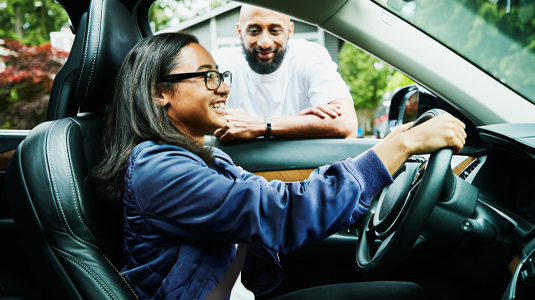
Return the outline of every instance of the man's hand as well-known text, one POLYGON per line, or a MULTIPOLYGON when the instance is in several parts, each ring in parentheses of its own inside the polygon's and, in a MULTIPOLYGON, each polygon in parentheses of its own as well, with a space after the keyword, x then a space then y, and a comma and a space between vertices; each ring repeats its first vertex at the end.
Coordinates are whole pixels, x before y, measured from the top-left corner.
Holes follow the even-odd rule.
POLYGON ((236 139, 240 139, 244 140, 253 139, 264 134, 266 127, 264 118, 258 118, 252 117, 245 112, 241 107, 237 109, 227 109, 226 112, 227 125, 226 126, 215 131, 214 135, 220 139, 220 141, 225 142, 231 141, 236 139))
POLYGON ((334 119, 335 118, 342 115, 341 105, 339 104, 323 104, 325 105, 321 105, 309 108, 303 110, 298 113, 298 116, 301 116, 309 114, 315 115, 323 119, 327 116, 329 116, 334 119))

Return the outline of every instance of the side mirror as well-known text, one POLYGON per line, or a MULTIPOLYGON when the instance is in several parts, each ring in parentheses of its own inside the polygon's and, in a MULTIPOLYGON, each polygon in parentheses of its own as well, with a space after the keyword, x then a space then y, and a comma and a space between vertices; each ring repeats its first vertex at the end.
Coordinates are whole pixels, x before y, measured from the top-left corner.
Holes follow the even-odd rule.
POLYGON ((410 85, 401 88, 393 95, 391 99, 389 112, 388 117, 388 123, 391 132, 398 126, 408 122, 414 121, 418 118, 418 113, 419 87, 416 85, 410 85))
POLYGON ((409 85, 399 89, 399 90, 395 92, 391 99, 388 117, 388 125, 391 131, 395 129, 398 126, 406 123, 415 121, 420 116, 427 111, 434 108, 439 108, 451 113, 450 108, 440 99, 422 86, 414 85, 409 85))

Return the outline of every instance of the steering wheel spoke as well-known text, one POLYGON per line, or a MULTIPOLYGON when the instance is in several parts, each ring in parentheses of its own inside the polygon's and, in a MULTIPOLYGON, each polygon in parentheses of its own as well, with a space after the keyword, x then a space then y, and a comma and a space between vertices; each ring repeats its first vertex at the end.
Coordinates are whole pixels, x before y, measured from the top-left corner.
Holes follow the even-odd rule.
POLYGON ((387 237, 382 240, 380 245, 377 250, 376 250, 372 259, 374 259, 380 255, 387 247, 391 240, 394 235, 395 232, 391 232, 387 237))
POLYGON ((373 224, 374 214, 372 214, 372 215, 368 221, 368 223, 365 230, 366 238, 370 239, 368 240, 373 240, 377 238, 377 234, 375 226, 373 224))

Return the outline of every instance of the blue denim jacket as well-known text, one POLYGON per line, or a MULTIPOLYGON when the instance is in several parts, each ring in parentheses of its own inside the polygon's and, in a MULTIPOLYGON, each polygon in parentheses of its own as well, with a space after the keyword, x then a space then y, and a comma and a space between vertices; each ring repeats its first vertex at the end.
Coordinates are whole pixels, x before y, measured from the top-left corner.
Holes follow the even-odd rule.
POLYGON ((215 160, 209 167, 196 155, 180 147, 144 142, 134 148, 126 165, 124 202, 125 206, 125 245, 124 252, 127 264, 122 271, 141 299, 203 299, 220 281, 235 256, 235 243, 249 243, 244 267, 242 271, 242 283, 256 295, 273 290, 283 278, 277 252, 289 253, 302 246, 321 240, 353 223, 368 210, 371 197, 382 188, 392 182, 391 176, 374 152, 370 150, 354 160, 349 159, 319 168, 304 182, 286 183, 277 180, 267 181, 234 165, 230 157, 218 149, 212 149, 215 160))

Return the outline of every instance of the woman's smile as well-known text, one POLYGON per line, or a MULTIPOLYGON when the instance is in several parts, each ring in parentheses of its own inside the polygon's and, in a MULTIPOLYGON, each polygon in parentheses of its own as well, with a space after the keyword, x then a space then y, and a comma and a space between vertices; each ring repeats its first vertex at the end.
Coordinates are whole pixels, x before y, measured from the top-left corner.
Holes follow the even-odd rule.
POLYGON ((217 113, 221 114, 225 114, 226 100, 227 99, 222 99, 214 102, 209 106, 217 112, 217 113))

